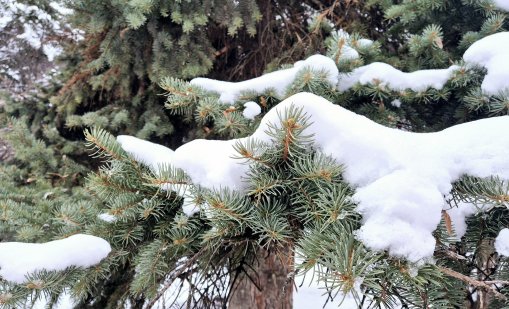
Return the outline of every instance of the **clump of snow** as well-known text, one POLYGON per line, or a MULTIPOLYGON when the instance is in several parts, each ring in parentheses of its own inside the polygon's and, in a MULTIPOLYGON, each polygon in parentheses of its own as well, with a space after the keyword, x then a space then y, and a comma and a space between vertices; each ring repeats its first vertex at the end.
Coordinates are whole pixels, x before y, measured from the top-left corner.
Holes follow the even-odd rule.
POLYGON ((309 57, 305 60, 296 62, 293 68, 285 69, 269 73, 256 78, 240 82, 228 82, 204 78, 196 78, 190 81, 191 84, 199 86, 207 90, 219 93, 220 97, 219 101, 225 104, 232 104, 239 96, 242 91, 255 91, 260 93, 269 88, 275 89, 277 95, 282 98, 284 96, 288 86, 292 84, 298 72, 304 69, 309 69, 327 72, 328 76, 328 82, 335 87, 338 79, 338 70, 333 60, 323 55, 314 55, 309 57))
POLYGON ((103 221, 110 223, 115 222, 117 220, 116 216, 112 215, 108 213, 102 213, 98 215, 98 218, 103 221))
POLYGON ((348 60, 358 59, 360 57, 359 52, 355 49, 356 47, 361 48, 366 48, 372 45, 374 41, 367 39, 353 39, 348 32, 341 29, 334 33, 333 34, 333 38, 337 41, 342 43, 338 45, 339 50, 336 48, 335 52, 341 59, 348 60))
POLYGON ((509 11, 509 1, 505 0, 493 0, 495 5, 500 9, 502 10, 509 11))
POLYGON ((111 250, 110 244, 105 239, 89 235, 77 234, 67 238, 40 244, 36 243, 30 243, 10 242, 0 243, 0 276, 6 280, 17 283, 24 283, 26 275, 34 272, 43 270, 52 271, 61 271, 73 266, 78 267, 88 267, 97 264, 109 254, 111 250))
POLYGON ((261 108, 256 102, 250 101, 244 104, 245 109, 243 111, 243 116, 248 119, 253 119, 258 115, 261 113, 261 108))
POLYGON ((161 145, 150 142, 132 136, 124 135, 117 136, 117 140, 125 151, 134 157, 138 161, 148 166, 157 174, 158 174, 162 165, 171 163, 174 151, 168 148, 161 145))
POLYGON ((330 102, 325 99, 309 93, 301 93, 290 97, 268 112, 262 119, 259 127, 250 137, 227 141, 195 140, 178 148, 171 159, 173 166, 183 169, 191 178, 194 184, 209 188, 227 187, 236 190, 244 190, 246 185, 242 180, 250 167, 243 160, 233 159, 236 154, 233 147, 236 142, 246 142, 250 139, 271 143, 273 139, 266 133, 270 124, 279 125, 279 116, 292 106, 300 108, 309 116, 311 125, 303 133, 314 136, 316 149, 334 158, 345 167, 344 178, 357 189, 353 198, 358 204, 357 209, 363 216, 363 225, 356 235, 364 244, 374 250, 388 250, 392 255, 406 258, 413 263, 432 256, 435 246, 435 239, 432 235, 440 221, 442 208, 445 203, 444 196, 450 192, 452 183, 465 174, 479 177, 498 176, 505 179, 509 179, 509 136, 499 133, 509 130, 509 117, 495 117, 458 125, 436 133, 413 133, 385 127, 330 102))
POLYGON ((507 60, 509 56, 509 32, 500 32, 486 37, 472 44, 465 52, 463 56, 464 61, 469 64, 483 67, 487 69, 487 73, 482 83, 481 88, 483 92, 489 95, 495 95, 509 87, 509 63, 507 60))
POLYGON ((509 256, 509 229, 507 228, 503 228, 499 233, 495 240, 495 250, 500 254, 504 256, 509 256))
POLYGON ((470 203, 461 202, 456 205, 458 207, 446 208, 445 210, 449 216, 452 222, 454 229, 455 235, 458 240, 463 237, 466 232, 467 228, 466 222, 466 218, 476 213, 479 209, 474 204, 470 203))
POLYGON ((349 89, 358 83, 363 85, 370 84, 380 84, 392 90, 399 91, 410 89, 417 92, 426 90, 427 88, 442 89, 447 81, 451 78, 452 74, 460 67, 453 65, 447 69, 421 70, 408 73, 403 72, 395 68, 388 64, 379 62, 375 62, 370 64, 357 68, 350 73, 344 73, 339 75, 338 90, 345 91, 349 89))
POLYGON ((402 103, 399 99, 396 99, 392 101, 391 102, 390 104, 395 107, 400 108, 402 103))

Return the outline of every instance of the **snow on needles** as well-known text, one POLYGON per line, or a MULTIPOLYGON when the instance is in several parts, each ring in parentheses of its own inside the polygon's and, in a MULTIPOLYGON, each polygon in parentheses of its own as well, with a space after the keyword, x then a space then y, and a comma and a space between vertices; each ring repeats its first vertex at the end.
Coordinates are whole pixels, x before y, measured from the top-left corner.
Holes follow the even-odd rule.
POLYGON ((303 134, 313 134, 316 148, 332 157, 345 166, 345 179, 357 189, 353 199, 358 203, 357 209, 363 216, 363 224, 357 235, 363 243, 374 250, 388 250, 392 255, 404 257, 413 262, 433 256, 435 240, 431 233, 435 230, 440 221, 445 201, 443 196, 448 194, 452 188, 451 183, 466 174, 479 177, 495 175, 509 179, 509 136, 502 133, 509 130, 509 117, 495 117, 458 125, 436 133, 413 133, 385 127, 310 93, 301 93, 290 97, 271 109, 262 119, 259 127, 251 137, 226 141, 196 140, 183 145, 173 153, 172 166, 183 169, 191 178, 193 183, 208 188, 228 187, 235 190, 245 190, 243 181, 249 166, 244 162, 233 158, 236 154, 232 146, 238 141, 245 142, 250 139, 273 142, 266 132, 270 123, 279 124, 278 116, 291 106, 302 107, 304 112, 311 117, 309 126, 303 134))
POLYGON ((294 80, 298 72, 306 68, 318 71, 323 71, 328 73, 328 81, 332 86, 336 86, 338 78, 338 70, 333 60, 323 55, 313 55, 305 60, 296 62, 293 68, 285 69, 269 73, 256 78, 240 82, 228 82, 204 78, 196 78, 190 81, 191 84, 199 86, 209 91, 220 93, 220 102, 227 104, 233 104, 242 91, 254 91, 262 93, 269 88, 275 89, 277 95, 282 98, 287 90, 294 80))
POLYGON ((52 241, 45 243, 30 243, 10 242, 0 243, 0 276, 6 280, 18 283, 22 283, 26 280, 25 276, 34 272, 43 270, 52 271, 60 271, 72 266, 81 267, 88 267, 97 264, 109 254, 111 250, 109 243, 105 239, 89 235, 77 234, 64 239, 52 241))
POLYGON ((489 95, 495 95, 509 87, 509 63, 507 60, 509 57, 509 32, 501 32, 486 37, 472 44, 465 52, 463 58, 466 63, 483 67, 483 68, 487 69, 487 73, 482 83, 481 88, 483 92, 489 95))
POLYGON ((503 228, 499 233, 499 234, 495 240, 495 248, 498 253, 504 256, 509 257, 509 229, 507 228, 503 228))
POLYGON ((442 89, 447 81, 451 78, 452 74, 460 67, 453 65, 447 69, 421 70, 409 73, 402 72, 388 64, 379 62, 375 62, 355 69, 350 73, 346 73, 340 74, 339 78, 338 89, 341 91, 346 91, 358 83, 363 85, 370 84, 381 84, 386 87, 396 91, 402 91, 408 89, 418 92, 423 91, 429 88, 442 89))
POLYGON ((509 11, 509 1, 507 0, 493 0, 496 7, 497 7, 502 10, 509 11))
POLYGON ((166 164, 171 163, 173 154, 173 150, 170 149, 161 145, 146 141, 132 136, 124 135, 117 136, 117 140, 125 151, 130 154, 138 161, 148 165, 157 175, 162 165, 166 164))

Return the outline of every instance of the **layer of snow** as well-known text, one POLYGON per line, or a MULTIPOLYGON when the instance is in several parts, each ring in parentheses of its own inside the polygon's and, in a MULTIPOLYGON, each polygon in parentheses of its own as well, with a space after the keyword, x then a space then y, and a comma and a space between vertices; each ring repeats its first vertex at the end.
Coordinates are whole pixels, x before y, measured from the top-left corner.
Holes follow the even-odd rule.
POLYGON ((256 102, 250 101, 244 104, 245 109, 243 111, 243 116, 248 119, 253 119, 258 115, 261 113, 261 108, 256 102))
POLYGON ((120 144, 124 150, 134 157, 138 161, 150 167, 156 174, 159 173, 160 169, 162 165, 171 163, 174 151, 170 149, 161 145, 146 141, 132 136, 124 135, 117 136, 117 140, 120 144))
MULTIPOLYGON (((466 51, 463 56, 466 63, 483 67, 487 69, 487 73, 482 83, 481 88, 483 92, 489 95, 495 95, 509 88, 509 61, 506 60, 509 58, 509 32, 501 32, 486 37, 472 44, 466 51)), ((508 1, 499 1, 502 2, 506 2, 506 6, 508 1)))
POLYGON ((244 190, 246 184, 242 181, 249 167, 242 160, 232 159, 236 154, 232 146, 238 141, 245 142, 250 138, 271 143, 271 138, 266 133, 270 123, 279 125, 278 115, 292 106, 302 108, 311 118, 312 123, 303 134, 313 134, 316 148, 332 157, 345 166, 344 178, 357 189, 353 199, 358 203, 357 209, 363 216, 363 224, 357 235, 360 240, 369 247, 376 250, 388 250, 390 254, 406 258, 413 262, 432 257, 436 241, 431 234, 440 222, 442 209, 445 203, 444 198, 451 190, 451 184, 465 174, 480 177, 494 175, 509 179, 509 136, 499 133, 509 130, 509 117, 495 117, 458 125, 436 133, 411 133, 381 126, 365 117, 358 115, 313 94, 299 93, 283 101, 264 116, 259 127, 251 137, 227 141, 195 140, 178 148, 171 159, 173 166, 183 169, 191 178, 193 183, 208 188, 227 187, 236 190, 244 190))
POLYGON ((199 86, 209 91, 220 93, 220 102, 227 104, 232 104, 239 96, 242 91, 253 91, 262 93, 269 88, 275 89, 277 96, 283 98, 287 89, 293 82, 298 72, 305 68, 314 70, 327 72, 329 82, 332 86, 336 85, 338 78, 338 70, 333 60, 323 55, 313 55, 305 60, 296 62, 293 68, 285 69, 262 75, 263 76, 240 82, 228 82, 204 78, 196 78, 190 81, 191 84, 199 86))
POLYGON ((509 257, 509 228, 505 228, 500 231, 498 236, 496 237, 495 244, 495 248, 498 253, 504 256, 509 257))
POLYGON ((25 276, 31 273, 42 270, 53 271, 60 271, 72 266, 79 267, 88 267, 97 264, 109 254, 111 250, 109 243, 105 239, 89 235, 77 234, 67 238, 40 244, 34 243, 30 243, 10 242, 0 243, 0 276, 6 280, 17 283, 22 283, 26 280, 25 276))
POLYGON ((500 9, 507 11, 509 11, 509 1, 507 0, 493 0, 496 6, 500 9))
POLYGON ((423 91, 429 88, 442 89, 447 81, 451 78, 452 74, 460 67, 453 65, 447 69, 421 70, 408 73, 403 72, 395 68, 388 64, 379 62, 376 62, 357 68, 350 73, 344 73, 339 75, 338 89, 341 91, 346 91, 358 83, 363 85, 370 84, 380 84, 390 89, 397 91, 402 91, 408 89, 418 92, 423 91))

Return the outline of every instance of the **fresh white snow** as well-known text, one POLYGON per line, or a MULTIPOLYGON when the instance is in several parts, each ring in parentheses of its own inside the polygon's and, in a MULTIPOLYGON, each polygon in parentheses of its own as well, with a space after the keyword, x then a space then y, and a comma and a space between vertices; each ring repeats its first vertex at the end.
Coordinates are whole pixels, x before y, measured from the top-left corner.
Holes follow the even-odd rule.
POLYGON ((509 11, 509 1, 507 0, 493 0, 495 5, 500 9, 502 10, 509 11))
POLYGON ((125 151, 132 155, 136 160, 150 167, 154 173, 158 174, 162 165, 171 163, 173 155, 173 150, 166 147, 131 136, 125 135, 121 135, 117 137, 117 140, 125 151))
POLYGON ((261 113, 261 108, 256 102, 250 101, 244 104, 245 109, 243 111, 243 116, 248 119, 253 119, 258 115, 261 113))
POLYGON ((204 78, 195 78, 189 82, 194 85, 200 86, 206 90, 216 92, 220 94, 220 102, 227 104, 233 104, 242 91, 254 91, 262 93, 269 88, 273 88, 276 92, 276 95, 283 98, 288 88, 292 83, 300 71, 307 68, 308 69, 327 72, 329 83, 335 87, 338 79, 338 70, 333 60, 323 55, 313 55, 305 60, 296 62, 293 68, 285 69, 269 73, 256 78, 240 82, 228 82, 204 78))
POLYGON ((374 85, 378 84, 395 91, 402 91, 408 89, 415 91, 424 91, 429 88, 442 89, 447 81, 451 78, 452 74, 460 67, 453 65, 447 69, 421 70, 408 73, 403 72, 395 68, 388 64, 379 62, 375 62, 355 69, 349 73, 343 73, 339 75, 338 90, 345 91, 349 89, 358 83, 365 85, 370 84, 374 85))
POLYGON ((102 213, 98 215, 98 218, 103 221, 110 223, 115 222, 117 219, 117 217, 108 213, 102 213))
MULTIPOLYGON (((509 61, 506 60, 509 58, 509 32, 501 32, 486 37, 476 42, 469 47, 464 54, 463 59, 467 64, 479 66, 484 68, 488 71, 482 83, 481 88, 483 92, 489 95, 495 95, 509 88, 509 61)), ((509 6, 509 1, 499 1, 502 2, 506 2, 506 5, 509 6)))
POLYGON ((503 228, 499 233, 495 240, 495 248, 498 253, 504 256, 509 257, 509 229, 507 228, 503 228))
POLYGON ((109 243, 104 239, 94 236, 82 234, 77 234, 64 239, 52 241, 45 243, 32 243, 10 242, 0 243, 0 277, 6 280, 17 283, 22 283, 26 280, 25 276, 34 272, 43 270, 52 271, 60 271, 72 266, 81 267, 88 267, 97 264, 109 254, 111 250, 109 243))
POLYGON ((466 218, 472 215, 481 210, 475 205, 471 203, 460 202, 456 207, 449 208, 449 205, 445 206, 444 209, 450 217, 454 230, 455 235, 458 240, 465 235, 467 229, 466 218))
POLYGON ((458 125, 436 133, 411 133, 381 126, 365 117, 358 115, 313 94, 301 93, 290 97, 268 112, 263 118, 259 127, 251 137, 228 141, 196 140, 183 145, 174 152, 171 161, 174 167, 183 169, 191 178, 193 183, 208 188, 226 187, 243 191, 246 185, 243 181, 249 166, 240 160, 232 158, 236 155, 233 146, 237 141, 244 142, 250 139, 272 142, 266 131, 270 123, 278 125, 278 116, 291 106, 300 107, 310 116, 312 124, 305 133, 314 135, 316 148, 332 157, 345 166, 345 179, 357 189, 353 199, 358 203, 357 209, 363 216, 363 226, 358 232, 358 238, 371 248, 377 250, 387 250, 393 255, 406 258, 413 262, 432 257, 436 241, 431 234, 440 221, 442 209, 445 203, 444 198, 451 190, 451 183, 466 174, 479 177, 497 175, 505 179, 509 178, 509 136, 499 133, 509 130, 509 117, 495 117, 458 125))

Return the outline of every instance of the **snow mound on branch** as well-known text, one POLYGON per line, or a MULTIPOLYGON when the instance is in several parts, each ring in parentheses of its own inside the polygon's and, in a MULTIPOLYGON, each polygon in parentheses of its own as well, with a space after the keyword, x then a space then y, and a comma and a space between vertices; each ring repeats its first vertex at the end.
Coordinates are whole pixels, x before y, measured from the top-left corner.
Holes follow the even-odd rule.
POLYGON ((306 68, 318 71, 323 71, 328 73, 328 81, 332 86, 336 86, 338 78, 338 70, 336 65, 332 59, 322 55, 314 55, 309 57, 305 60, 296 62, 293 68, 281 70, 262 75, 263 76, 240 82, 228 82, 205 78, 195 78, 189 82, 193 85, 200 86, 206 90, 216 92, 220 94, 219 101, 225 104, 233 104, 242 91, 255 91, 261 93, 268 88, 274 88, 277 96, 284 97, 287 88, 291 85, 299 71, 306 68))
POLYGON ((495 241, 495 248, 498 253, 504 256, 508 257, 509 255, 509 229, 507 228, 503 228, 499 233, 495 241))
POLYGON ((43 270, 52 271, 62 271, 71 266, 82 267, 89 267, 98 263, 110 253, 111 248, 108 242, 101 238, 89 235, 77 234, 67 238, 40 244, 36 243, 28 243, 12 242, 0 243, 0 276, 6 280, 17 283, 24 283, 26 275, 34 272, 43 270))
POLYGON ((279 126, 279 115, 292 106, 300 108, 310 117, 310 125, 303 134, 314 134, 315 148, 332 157, 345 166, 344 178, 357 189, 353 199, 358 203, 357 209, 363 216, 363 224, 357 236, 367 246, 376 250, 388 250, 392 255, 404 257, 413 262, 433 256, 435 241, 432 233, 440 222, 442 209, 445 203, 444 196, 450 192, 453 182, 466 174, 479 177, 498 176, 505 179, 509 179, 509 136, 502 133, 509 130, 509 117, 495 117, 458 125, 436 133, 413 133, 385 127, 310 93, 301 93, 290 97, 268 112, 262 119, 259 127, 251 137, 226 141, 196 140, 179 147, 173 155, 172 166, 183 169, 191 178, 193 183, 208 188, 227 187, 236 190, 244 190, 246 184, 242 181, 249 167, 243 160, 234 159, 236 153, 233 147, 236 142, 246 142, 250 139, 273 142, 266 132, 271 124, 279 126))
POLYGON ((256 102, 250 101, 244 104, 245 109, 243 111, 243 116, 248 119, 253 119, 258 115, 261 113, 261 108, 256 102))
POLYGON ((130 154, 138 161, 148 166, 157 174, 158 174, 162 165, 171 163, 174 151, 170 149, 161 145, 146 141, 132 136, 124 135, 117 136, 117 140, 125 151, 130 154))
POLYGON ((487 69, 487 73, 482 83, 481 88, 483 92, 489 95, 495 95, 509 87, 509 63, 507 60, 509 57, 509 32, 500 32, 486 37, 472 44, 465 52, 463 58, 466 63, 483 67, 487 69))
POLYGON ((339 75, 338 90, 345 91, 349 89, 358 83, 363 85, 370 84, 380 84, 390 89, 397 91, 402 91, 408 89, 415 91, 424 91, 429 88, 442 89, 447 81, 451 78, 452 74, 460 67, 453 65, 447 69, 421 70, 408 73, 403 72, 395 68, 388 64, 379 62, 375 62, 355 69, 350 73, 344 73, 339 75))
POLYGON ((502 10, 509 11, 509 1, 507 0, 493 0, 495 4, 498 8, 502 10))

